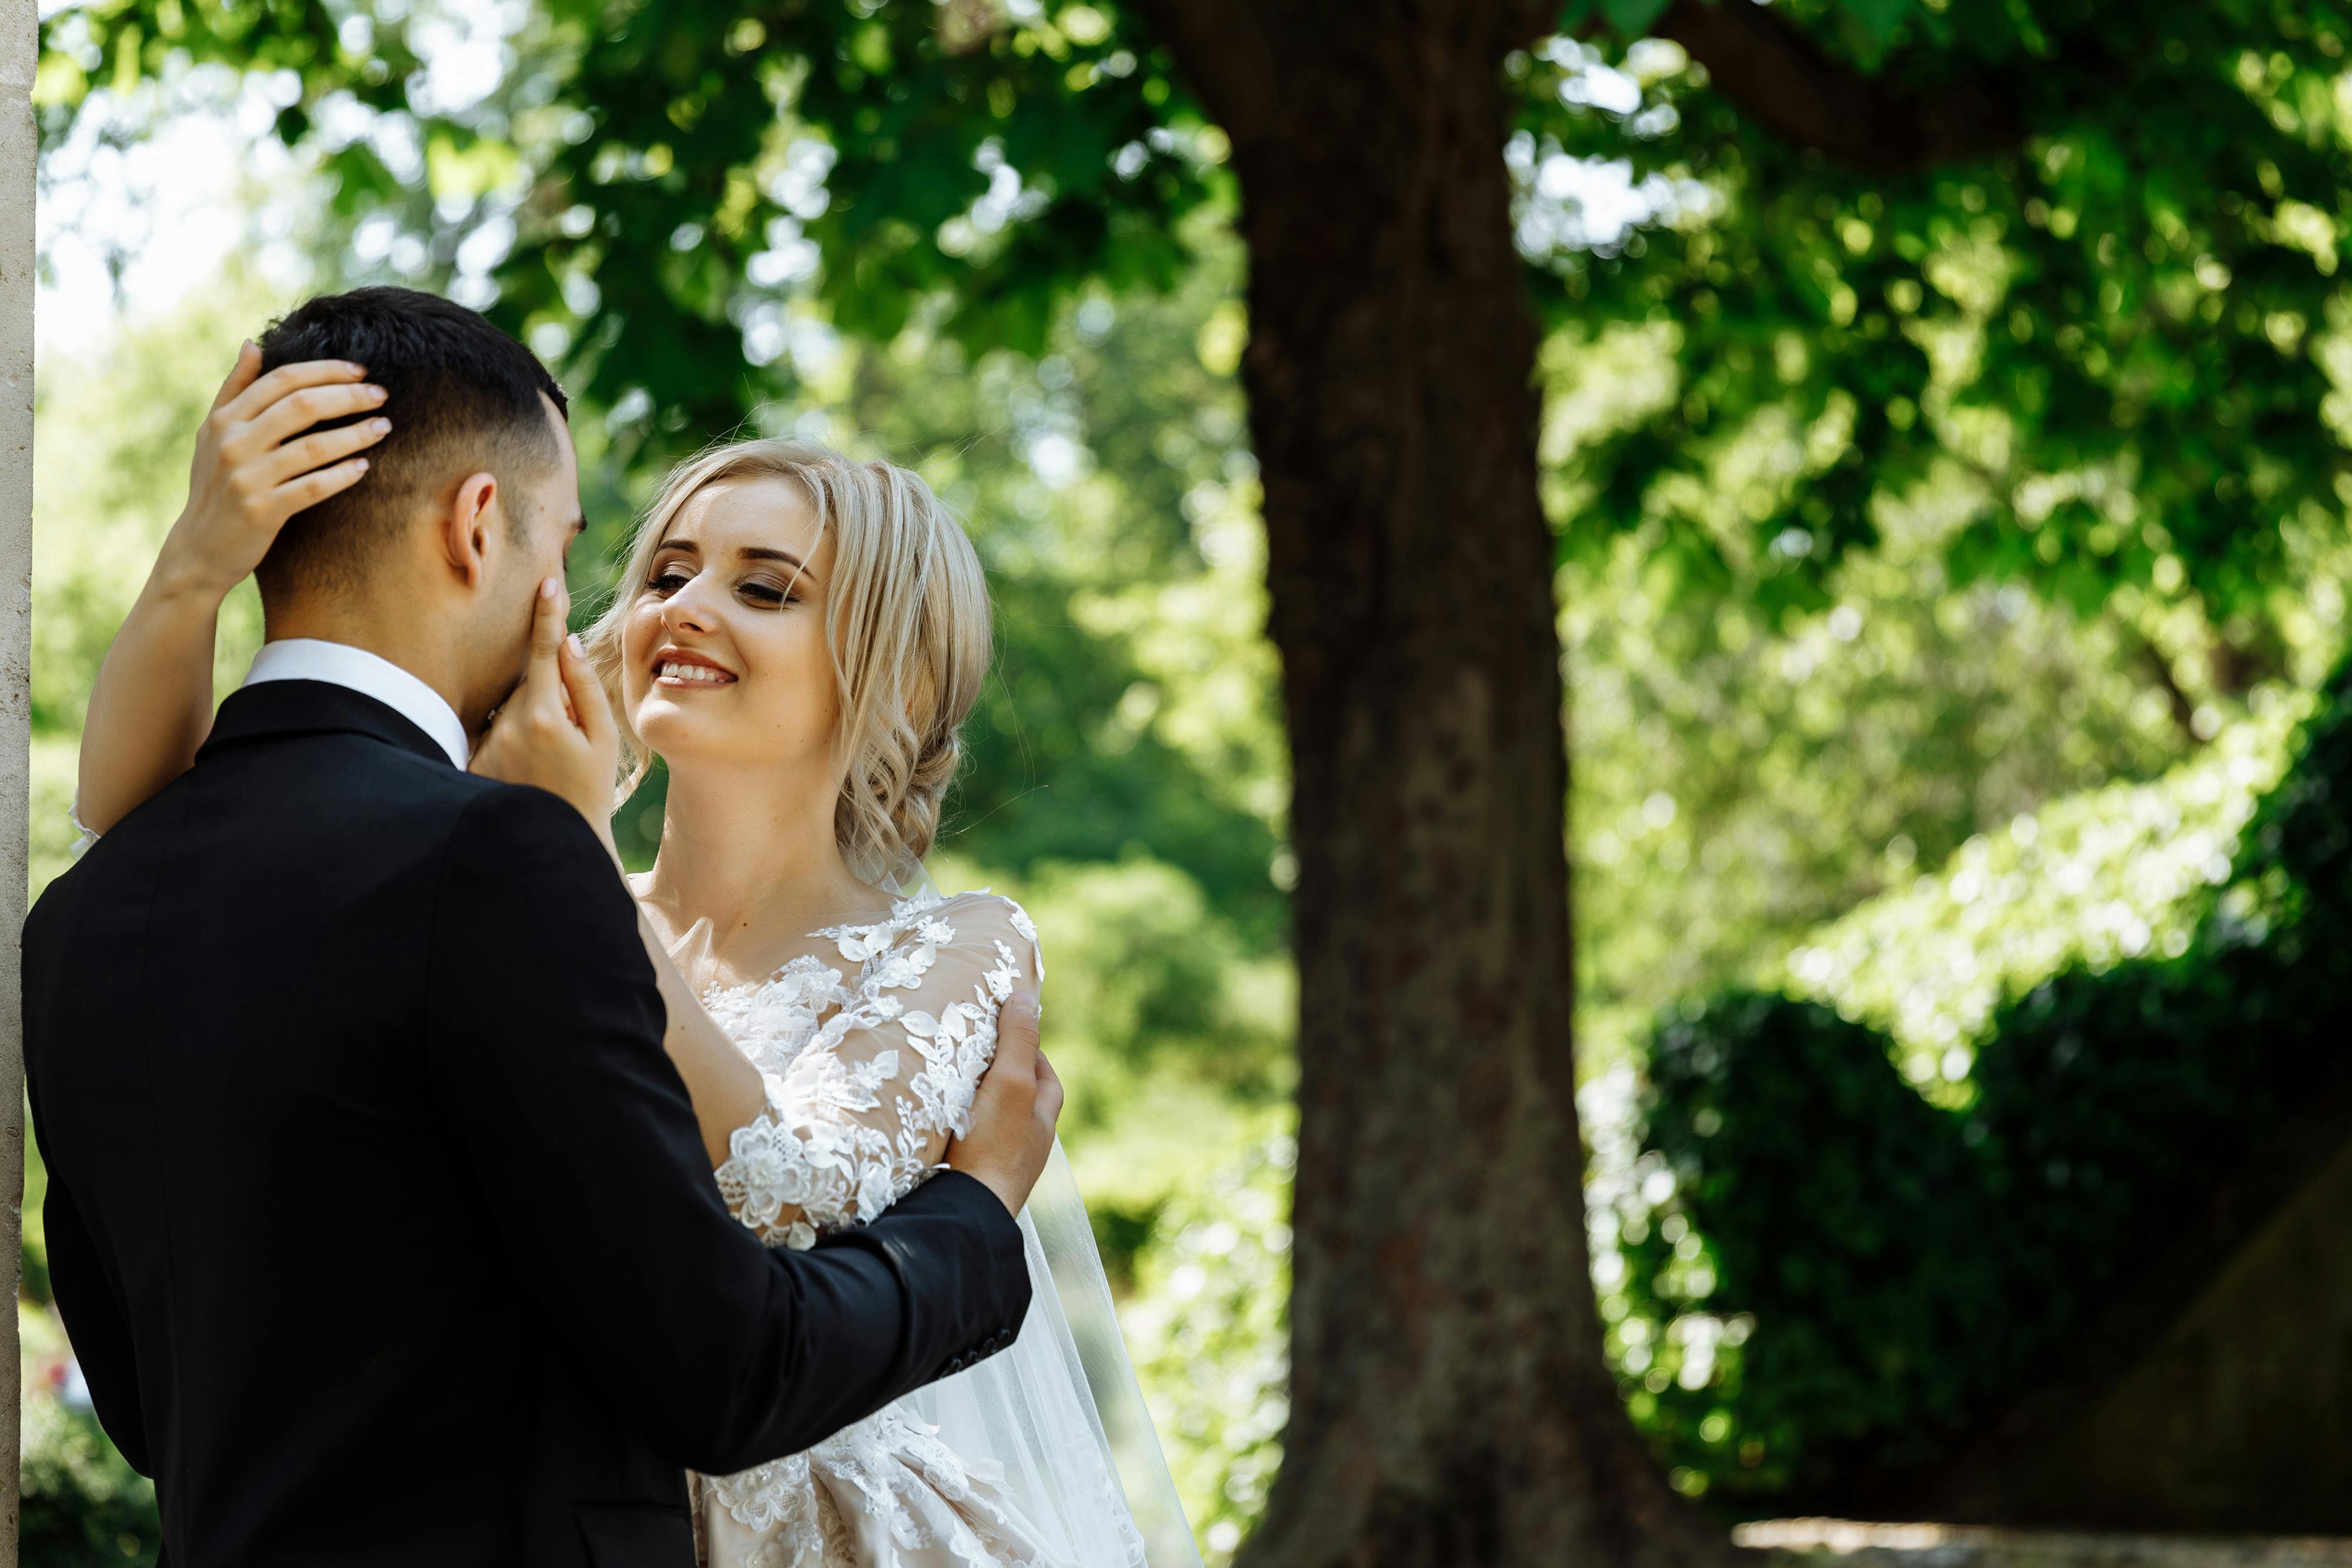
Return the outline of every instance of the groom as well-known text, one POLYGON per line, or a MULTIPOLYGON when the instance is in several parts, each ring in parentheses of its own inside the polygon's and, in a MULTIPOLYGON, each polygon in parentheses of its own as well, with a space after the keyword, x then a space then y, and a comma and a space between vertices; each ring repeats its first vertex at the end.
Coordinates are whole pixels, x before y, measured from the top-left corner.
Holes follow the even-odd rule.
MULTIPOLYGON (((36 1122, 49 1176, 46 1228, 55 1292, 103 1425, 132 1465, 155 1479, 172 1568, 381 1563, 437 1568, 690 1568, 684 1469, 726 1474, 798 1451, 901 1395, 1011 1343, 1030 1293, 1016 1210, 1045 1161, 1058 1093, 1035 1052, 1034 1003, 1007 1005, 998 1056, 951 1166, 877 1219, 800 1253, 766 1250, 722 1206, 687 1091, 664 1051, 665 1009, 629 898, 587 821, 556 795, 465 772, 468 738, 522 672, 536 595, 580 525, 563 394, 529 351, 467 310, 405 290, 364 290, 308 304, 264 340, 273 360, 363 363, 393 425, 366 481, 296 517, 260 569, 271 641, 252 681, 225 702, 192 768, 123 820, 48 888, 25 927, 25 1030, 36 1122)), ((351 388, 308 398, 291 429, 351 410, 351 388)), ((358 438, 325 435, 302 461, 349 452, 358 438)))

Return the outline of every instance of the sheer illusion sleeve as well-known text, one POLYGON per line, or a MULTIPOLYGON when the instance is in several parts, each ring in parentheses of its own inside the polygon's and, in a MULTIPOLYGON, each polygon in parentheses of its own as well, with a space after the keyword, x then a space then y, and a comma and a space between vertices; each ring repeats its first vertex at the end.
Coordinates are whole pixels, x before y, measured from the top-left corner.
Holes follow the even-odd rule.
POLYGON ((999 1004, 1017 988, 1039 983, 1043 965, 1033 923, 1012 901, 983 894, 903 901, 881 923, 824 931, 845 967, 800 959, 767 985, 715 1000, 712 1010, 763 1072, 769 1110, 730 1138, 730 1156, 715 1174, 731 1213, 770 1244, 806 1249, 822 1234, 870 1221, 940 1168, 949 1142, 967 1130, 976 1085, 993 1056, 999 1004), (804 1039, 787 1058, 772 1046, 804 1039))

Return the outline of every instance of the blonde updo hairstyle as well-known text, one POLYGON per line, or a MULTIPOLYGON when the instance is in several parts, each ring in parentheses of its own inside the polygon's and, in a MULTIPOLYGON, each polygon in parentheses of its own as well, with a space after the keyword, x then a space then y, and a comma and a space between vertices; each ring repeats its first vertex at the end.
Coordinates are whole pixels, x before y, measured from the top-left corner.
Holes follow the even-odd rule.
POLYGON ((623 622, 646 581, 653 555, 681 506, 707 486, 731 480, 779 478, 803 486, 835 549, 823 609, 842 714, 834 755, 840 787, 835 814, 836 841, 852 873, 878 886, 910 882, 934 841, 944 795, 961 760, 960 727, 976 701, 991 654, 990 604, 981 562, 956 517, 917 475, 887 462, 857 462, 820 445, 756 438, 716 446, 674 469, 636 531, 614 599, 583 637, 583 644, 612 701, 625 745, 621 800, 643 781, 653 754, 629 724, 623 700, 623 622))

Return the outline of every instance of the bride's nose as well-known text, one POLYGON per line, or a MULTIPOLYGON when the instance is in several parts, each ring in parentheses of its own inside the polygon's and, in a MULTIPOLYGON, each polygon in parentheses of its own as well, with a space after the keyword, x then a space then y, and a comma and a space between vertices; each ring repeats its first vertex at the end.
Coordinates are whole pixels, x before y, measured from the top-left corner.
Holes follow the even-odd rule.
POLYGON ((715 629, 716 618, 698 590, 698 581, 689 583, 662 603, 660 617, 666 631, 674 633, 684 632, 706 633, 715 629))

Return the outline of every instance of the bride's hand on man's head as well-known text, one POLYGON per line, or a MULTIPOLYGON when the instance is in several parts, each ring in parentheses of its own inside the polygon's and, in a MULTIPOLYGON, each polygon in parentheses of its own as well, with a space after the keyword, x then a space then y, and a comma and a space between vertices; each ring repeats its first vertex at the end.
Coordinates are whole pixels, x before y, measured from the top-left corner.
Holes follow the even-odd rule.
POLYGON ((570 598, 555 577, 543 580, 536 600, 526 675, 494 717, 470 764, 472 772, 508 782, 540 787, 565 800, 581 811, 609 852, 615 852, 610 825, 620 750, 619 737, 603 685, 591 668, 576 636, 565 633, 570 598))
POLYGON ((305 361, 261 373, 261 350, 248 340, 201 425, 192 465, 189 500, 168 537, 158 562, 159 574, 193 591, 221 598, 255 570, 290 517, 360 482, 370 465, 364 451, 379 443, 392 427, 383 417, 362 418, 332 429, 313 430, 320 422, 359 415, 383 404, 385 389, 367 382, 365 367, 341 361, 305 361))

